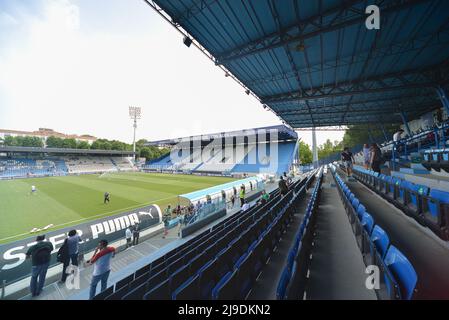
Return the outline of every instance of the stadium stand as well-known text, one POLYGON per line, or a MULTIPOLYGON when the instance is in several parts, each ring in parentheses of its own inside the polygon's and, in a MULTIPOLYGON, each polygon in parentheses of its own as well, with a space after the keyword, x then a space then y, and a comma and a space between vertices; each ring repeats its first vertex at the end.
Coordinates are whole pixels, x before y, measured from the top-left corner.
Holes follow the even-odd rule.
POLYGON ((399 178, 376 173, 359 167, 354 167, 354 176, 360 181, 385 199, 390 202, 423 225, 428 227, 440 237, 445 240, 449 240, 449 192, 429 188, 423 185, 419 185, 399 178))
POLYGON ((361 251, 363 254, 366 265, 376 265, 381 272, 381 278, 380 289, 375 291, 380 299, 403 299, 408 300, 412 299, 418 278, 415 270, 410 262, 395 246, 391 244, 388 236, 384 230, 374 222, 373 217, 367 212, 365 207, 355 196, 336 172, 336 167, 331 164, 331 170, 337 183, 339 192, 346 209, 361 251))
POLYGON ((294 208, 306 189, 313 182, 315 175, 311 173, 305 178, 295 183, 287 195, 281 196, 278 190, 273 191, 269 202, 264 205, 256 206, 247 211, 238 213, 224 220, 210 229, 196 236, 187 242, 120 281, 115 284, 113 293, 108 295, 102 293, 95 298, 108 300, 121 299, 125 300, 133 299, 242 299, 247 296, 257 276, 272 253, 289 223, 294 208))
POLYGON ((192 173, 215 174, 247 174, 268 173, 280 175, 284 172, 288 172, 297 158, 298 138, 296 133, 285 126, 270 127, 201 136, 191 137, 191 141, 197 141, 202 147, 192 148, 183 138, 150 142, 149 144, 159 146, 172 146, 172 153, 162 157, 148 162, 143 166, 143 170, 156 171, 175 171, 192 173), (248 130, 264 130, 268 132, 272 130, 278 130, 278 139, 273 141, 267 140, 245 142, 244 137, 248 130), (222 142, 217 145, 217 136, 222 138, 222 142), (216 140, 211 139, 212 135, 216 140))
POLYGON ((15 158, 0 158, 0 178, 13 178, 35 176, 62 175, 68 174, 68 169, 64 161, 60 159, 54 159, 50 158, 46 159, 37 159, 15 158))
POLYGON ((108 172, 127 171, 134 170, 134 165, 128 158, 116 157, 68 156, 57 158, 52 157, 44 158, 0 158, 0 178, 22 178, 27 177, 54 176, 72 174, 95 173, 108 172))

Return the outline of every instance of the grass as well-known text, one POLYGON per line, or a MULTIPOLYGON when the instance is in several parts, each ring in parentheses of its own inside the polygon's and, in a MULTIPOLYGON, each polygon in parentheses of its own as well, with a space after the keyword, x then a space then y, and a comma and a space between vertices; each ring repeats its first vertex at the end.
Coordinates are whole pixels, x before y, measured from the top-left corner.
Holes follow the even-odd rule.
POLYGON ((53 229, 75 225, 90 220, 122 212, 149 204, 157 204, 163 209, 169 204, 176 205, 178 195, 232 181, 231 178, 184 175, 134 173, 113 173, 102 176, 98 175, 90 175, 38 178, 0 181, 0 243, 9 242, 30 236, 30 229, 44 227, 50 224, 54 225, 53 229), (103 196, 106 191, 110 193, 111 203, 103 205, 103 196), (31 194, 31 185, 35 185, 38 192, 31 194))

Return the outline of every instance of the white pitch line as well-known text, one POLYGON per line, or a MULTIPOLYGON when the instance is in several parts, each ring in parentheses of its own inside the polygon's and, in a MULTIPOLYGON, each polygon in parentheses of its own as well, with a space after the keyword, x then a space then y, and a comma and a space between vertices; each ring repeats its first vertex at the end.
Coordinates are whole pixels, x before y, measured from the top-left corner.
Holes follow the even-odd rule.
MULTIPOLYGON (((168 197, 154 200, 154 201, 138 205, 125 208, 116 210, 109 212, 93 216, 86 218, 75 220, 61 224, 56 225, 51 229, 55 229, 59 227, 71 224, 78 222, 89 220, 93 220, 93 218, 95 218, 103 216, 107 216, 120 211, 132 210, 133 209, 145 206, 152 204, 154 204, 154 202, 166 200, 177 196, 170 196, 172 197, 168 197)), ((28 233, 24 233, 4 238, 0 239, 0 242, 4 242, 2 241, 12 239, 26 235, 30 235, 29 231, 28 233)))

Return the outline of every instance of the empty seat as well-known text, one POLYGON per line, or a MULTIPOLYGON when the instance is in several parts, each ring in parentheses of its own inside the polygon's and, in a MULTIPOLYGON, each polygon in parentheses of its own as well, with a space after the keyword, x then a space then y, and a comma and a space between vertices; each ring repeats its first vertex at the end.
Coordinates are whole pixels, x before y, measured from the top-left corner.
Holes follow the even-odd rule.
POLYGON ((167 279, 146 293, 143 297, 144 300, 170 300, 170 281, 167 279))
POLYGON ((388 249, 385 259, 385 263, 396 279, 396 280, 399 285, 402 299, 410 300, 412 298, 417 281, 417 274, 409 260, 393 245, 388 249))
POLYGON ((387 234, 382 228, 377 225, 376 226, 375 225, 371 234, 371 240, 373 243, 375 247, 381 258, 385 258, 384 257, 388 249, 390 242, 389 238, 387 234))

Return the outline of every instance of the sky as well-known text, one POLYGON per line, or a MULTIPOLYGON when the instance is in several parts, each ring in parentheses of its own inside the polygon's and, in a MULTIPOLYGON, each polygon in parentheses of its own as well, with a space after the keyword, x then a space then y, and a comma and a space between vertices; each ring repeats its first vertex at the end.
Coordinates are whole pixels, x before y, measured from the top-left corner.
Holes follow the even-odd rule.
MULTIPOLYGON (((43 127, 70 134, 91 134, 99 138, 116 139, 130 143, 133 136, 132 122, 128 115, 128 106, 138 106, 142 108, 142 119, 138 121, 137 139, 155 140, 267 126, 282 123, 275 114, 264 109, 254 97, 246 95, 243 88, 229 78, 197 49, 193 45, 189 48, 182 43, 182 36, 142 0, 0 0, 0 129, 34 130, 43 127)), ((319 145, 329 138, 333 141, 342 138, 343 132, 317 132, 317 141, 319 145)), ((312 140, 310 132, 299 132, 299 136, 310 145, 312 140)))

